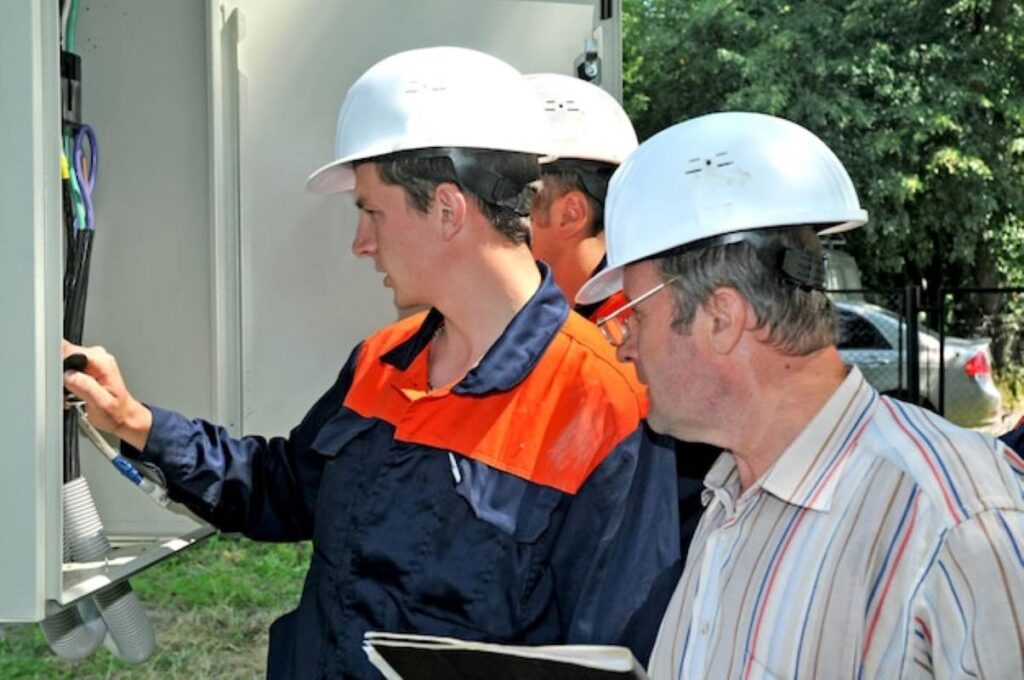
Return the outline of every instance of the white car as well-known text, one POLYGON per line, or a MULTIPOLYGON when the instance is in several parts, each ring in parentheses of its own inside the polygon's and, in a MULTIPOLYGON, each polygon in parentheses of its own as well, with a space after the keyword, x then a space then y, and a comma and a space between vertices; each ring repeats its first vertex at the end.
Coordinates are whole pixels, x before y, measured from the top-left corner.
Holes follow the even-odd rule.
MULTIPOLYGON (((977 339, 945 338, 944 369, 939 369, 939 337, 932 331, 920 326, 919 335, 920 367, 920 392, 924 405, 935 410, 939 403, 939 376, 945 377, 944 416, 951 421, 966 427, 985 427, 998 421, 1001 415, 1001 395, 992 379, 990 341, 986 338, 977 339)), ((905 399, 907 392, 906 322, 891 310, 869 303, 850 300, 834 300, 838 315, 840 335, 838 348, 846 364, 858 366, 865 377, 879 392, 905 399)))

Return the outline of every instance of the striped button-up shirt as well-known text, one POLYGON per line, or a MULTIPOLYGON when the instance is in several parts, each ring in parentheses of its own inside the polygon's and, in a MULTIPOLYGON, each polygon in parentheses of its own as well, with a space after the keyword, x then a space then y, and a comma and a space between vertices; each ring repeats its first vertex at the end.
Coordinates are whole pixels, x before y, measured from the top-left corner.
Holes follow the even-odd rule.
POLYGON ((758 482, 742 492, 733 454, 723 453, 705 479, 705 512, 692 544, 685 569, 662 622, 650 665, 651 678, 846 678, 955 677, 1023 678, 1024 670, 1024 463, 1009 449, 991 437, 957 427, 929 412, 879 395, 854 367, 838 390, 758 482))

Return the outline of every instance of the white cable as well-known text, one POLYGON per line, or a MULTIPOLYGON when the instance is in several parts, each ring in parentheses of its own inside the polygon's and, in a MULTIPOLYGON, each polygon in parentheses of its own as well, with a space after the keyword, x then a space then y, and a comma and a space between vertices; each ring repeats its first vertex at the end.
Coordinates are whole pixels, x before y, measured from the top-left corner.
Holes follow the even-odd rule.
POLYGON ((153 501, 162 507, 167 507, 169 500, 166 490, 145 477, 124 457, 119 454, 103 437, 88 418, 81 403, 76 403, 75 407, 79 412, 79 427, 89 440, 105 455, 121 474, 147 494, 153 501))
POLYGON ((63 4, 61 11, 61 46, 63 49, 66 45, 66 41, 67 29, 71 5, 73 0, 67 0, 63 4))

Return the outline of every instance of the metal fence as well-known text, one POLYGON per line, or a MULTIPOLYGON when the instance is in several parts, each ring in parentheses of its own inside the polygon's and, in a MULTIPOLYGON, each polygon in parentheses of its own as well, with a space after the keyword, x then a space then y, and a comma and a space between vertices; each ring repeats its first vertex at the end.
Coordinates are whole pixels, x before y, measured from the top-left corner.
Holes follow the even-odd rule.
POLYGON ((1020 342, 1018 330, 1024 325, 1024 288, 979 288, 941 289, 930 295, 918 286, 901 289, 835 289, 829 291, 837 308, 839 319, 839 350, 846 362, 859 367, 869 382, 881 392, 931 409, 964 426, 997 429, 1008 414, 996 380, 1015 381, 1024 371, 1024 343, 1020 342))

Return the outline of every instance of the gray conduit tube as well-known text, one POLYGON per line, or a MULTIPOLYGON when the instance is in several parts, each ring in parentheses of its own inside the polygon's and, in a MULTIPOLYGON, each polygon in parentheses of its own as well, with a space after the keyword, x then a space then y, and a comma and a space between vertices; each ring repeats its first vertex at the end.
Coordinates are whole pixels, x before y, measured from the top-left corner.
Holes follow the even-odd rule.
MULTIPOLYGON (((150 657, 155 647, 155 638, 149 619, 127 581, 123 580, 96 592, 92 597, 100 616, 90 619, 91 603, 86 602, 63 610, 42 622, 44 634, 53 651, 64 658, 83 658, 94 652, 105 636, 101 633, 98 641, 94 641, 96 621, 106 624, 100 629, 109 633, 112 649, 119 658, 130 664, 142 663, 150 657)), ((103 532, 103 526, 85 479, 80 477, 63 485, 65 545, 74 561, 81 562, 100 561, 110 552, 110 544, 103 532)))
POLYGON ((61 610, 42 621, 40 625, 48 645, 59 657, 70 660, 80 660, 86 658, 96 651, 103 642, 107 632, 106 625, 97 613, 91 620, 85 620, 78 606, 72 605, 61 610))
POLYGON ((94 594, 93 598, 108 629, 110 641, 113 645, 112 651, 123 661, 130 664, 139 664, 145 662, 153 653, 155 646, 155 637, 149 619, 127 580, 122 580, 94 594))

